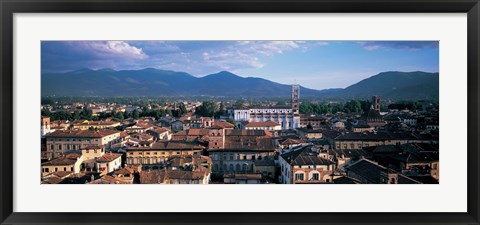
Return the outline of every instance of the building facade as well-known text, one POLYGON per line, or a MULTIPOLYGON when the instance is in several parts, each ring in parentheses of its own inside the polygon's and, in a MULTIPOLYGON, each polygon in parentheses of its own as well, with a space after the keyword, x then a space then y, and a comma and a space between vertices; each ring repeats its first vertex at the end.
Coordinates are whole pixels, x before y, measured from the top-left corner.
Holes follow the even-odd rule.
POLYGON ((280 170, 281 174, 279 177, 279 182, 284 184, 319 183, 332 183, 332 174, 335 169, 335 163, 327 159, 320 157, 312 148, 312 146, 307 146, 282 154, 279 158, 280 170))
POLYGON ((196 154, 200 154, 205 147, 194 142, 178 141, 170 141, 166 142, 156 142, 152 144, 152 146, 135 147, 127 148, 126 163, 128 167, 139 167, 146 168, 159 169, 162 164, 173 157, 182 156, 190 156, 196 154))
POLYGON ((98 146, 104 146, 108 150, 112 144, 119 142, 120 136, 120 131, 108 129, 94 131, 96 130, 58 130, 49 134, 45 135, 46 139, 46 149, 48 158, 55 158, 61 156, 64 152, 72 150, 80 150, 84 147, 95 145, 98 146))
POLYGON ((50 117, 46 116, 42 116, 41 119, 41 135, 42 137, 47 134, 51 132, 50 117))
POLYGON ((240 122, 248 121, 249 122, 264 122, 271 121, 276 122, 280 124, 283 130, 290 129, 294 129, 300 127, 300 116, 299 112, 300 98, 300 89, 299 85, 292 85, 292 103, 291 107, 283 107, 261 106, 238 109, 234 109, 234 117, 235 121, 240 122))

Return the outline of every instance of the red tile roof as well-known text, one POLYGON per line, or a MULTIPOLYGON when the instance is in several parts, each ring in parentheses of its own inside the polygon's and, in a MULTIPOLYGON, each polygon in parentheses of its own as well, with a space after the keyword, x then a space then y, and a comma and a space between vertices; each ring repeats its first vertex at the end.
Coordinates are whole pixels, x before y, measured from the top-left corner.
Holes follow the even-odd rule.
POLYGON ((127 148, 127 150, 200 150, 205 149, 205 147, 195 142, 177 141, 164 141, 160 142, 156 142, 151 146, 153 147, 137 147, 127 148))
POLYGON ((46 137, 61 138, 100 138, 114 134, 119 133, 120 133, 120 131, 112 129, 103 129, 101 130, 57 130, 51 133, 47 134, 46 133, 46 137))
POLYGON ((213 122, 213 124, 214 126, 218 126, 224 128, 234 128, 235 126, 235 125, 225 121, 217 121, 213 122))
POLYGON ((114 161, 116 159, 117 159, 123 155, 121 154, 109 153, 105 153, 105 154, 95 160, 99 163, 106 163, 114 161))
POLYGON ((53 166, 68 165, 72 165, 76 163, 77 162, 77 158, 81 157, 81 154, 75 153, 71 153, 64 156, 53 159, 49 161, 45 162, 40 165, 45 166, 53 166))

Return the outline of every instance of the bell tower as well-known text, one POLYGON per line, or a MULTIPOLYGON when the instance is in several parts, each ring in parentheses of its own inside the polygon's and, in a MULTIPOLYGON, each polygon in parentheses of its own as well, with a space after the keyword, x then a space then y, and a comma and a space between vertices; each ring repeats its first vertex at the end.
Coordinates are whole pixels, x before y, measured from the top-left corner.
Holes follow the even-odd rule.
POLYGON ((300 86, 297 84, 293 84, 292 87, 292 109, 294 114, 299 114, 300 98, 300 86))
POLYGON ((373 108, 376 112, 380 113, 380 97, 378 96, 373 96, 372 99, 372 104, 373 108))

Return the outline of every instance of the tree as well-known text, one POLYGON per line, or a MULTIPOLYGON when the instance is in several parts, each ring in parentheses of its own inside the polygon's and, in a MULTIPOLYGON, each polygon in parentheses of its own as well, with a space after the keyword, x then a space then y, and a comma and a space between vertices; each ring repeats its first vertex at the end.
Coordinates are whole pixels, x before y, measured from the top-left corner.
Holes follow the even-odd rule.
POLYGON ((243 107, 245 103, 246 102, 242 99, 237 100, 234 104, 234 107, 238 109, 243 107))
POLYGON ((78 119, 80 119, 80 115, 79 111, 74 111, 72 118, 75 120, 78 119))
POLYGON ((205 101, 198 107, 197 107, 195 112, 197 115, 204 116, 213 116, 218 110, 217 104, 213 101, 205 101))
POLYGON ((123 120, 124 118, 124 113, 122 112, 118 112, 117 114, 116 112, 115 118, 120 119, 118 120, 123 120))
POLYGON ((357 100, 351 100, 347 102, 346 101, 344 108, 344 112, 349 113, 353 112, 354 113, 359 113, 363 111, 361 105, 361 103, 357 100))
POLYGON ((140 117, 140 112, 139 111, 135 109, 136 110, 133 110, 132 114, 132 118, 137 119, 140 117))
POLYGON ((188 112, 187 111, 187 110, 184 104, 182 103, 180 103, 179 106, 179 114, 182 115, 188 112))
POLYGON ((91 111, 88 107, 84 107, 81 113, 80 114, 80 118, 88 120, 91 120, 92 118, 92 109, 91 111))

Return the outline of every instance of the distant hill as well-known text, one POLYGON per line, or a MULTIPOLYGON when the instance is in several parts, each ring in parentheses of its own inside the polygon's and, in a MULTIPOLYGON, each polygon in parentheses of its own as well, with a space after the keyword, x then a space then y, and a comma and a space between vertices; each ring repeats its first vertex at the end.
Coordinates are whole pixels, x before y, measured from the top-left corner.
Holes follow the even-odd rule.
POLYGON ((438 100, 439 96, 439 73, 430 73, 418 71, 414 72, 402 72, 392 71, 390 72, 383 72, 352 85, 338 92, 333 93, 331 97, 340 98, 368 98, 374 95, 378 95, 385 99, 423 99, 438 100))
MULTIPOLYGON (((82 69, 65 73, 50 73, 42 74, 42 96, 124 96, 216 96, 239 97, 289 97, 291 93, 291 86, 270 81, 262 78, 246 77, 241 77, 226 71, 201 77, 196 77, 186 73, 148 68, 140 70, 125 70, 117 71, 110 69, 93 70, 89 69, 82 69)), ((374 95, 379 95, 383 98, 402 99, 438 99, 438 73, 412 72, 384 72, 361 81, 344 89, 333 89, 317 90, 301 87, 301 97, 309 97, 341 99, 348 98, 368 98, 374 95)))
MULTIPOLYGON (((196 77, 187 73, 162 70, 149 68, 141 70, 126 70, 116 71, 109 69, 95 70, 83 69, 65 73, 47 74, 42 74, 42 96, 151 96, 157 96, 161 95, 172 96, 232 96, 255 97, 279 97, 291 95, 291 86, 277 83, 265 79, 249 77, 246 78, 238 76, 232 73, 224 71, 202 77, 196 77)), ((315 96, 320 95, 321 91, 301 87, 301 93, 305 96, 315 96)))

